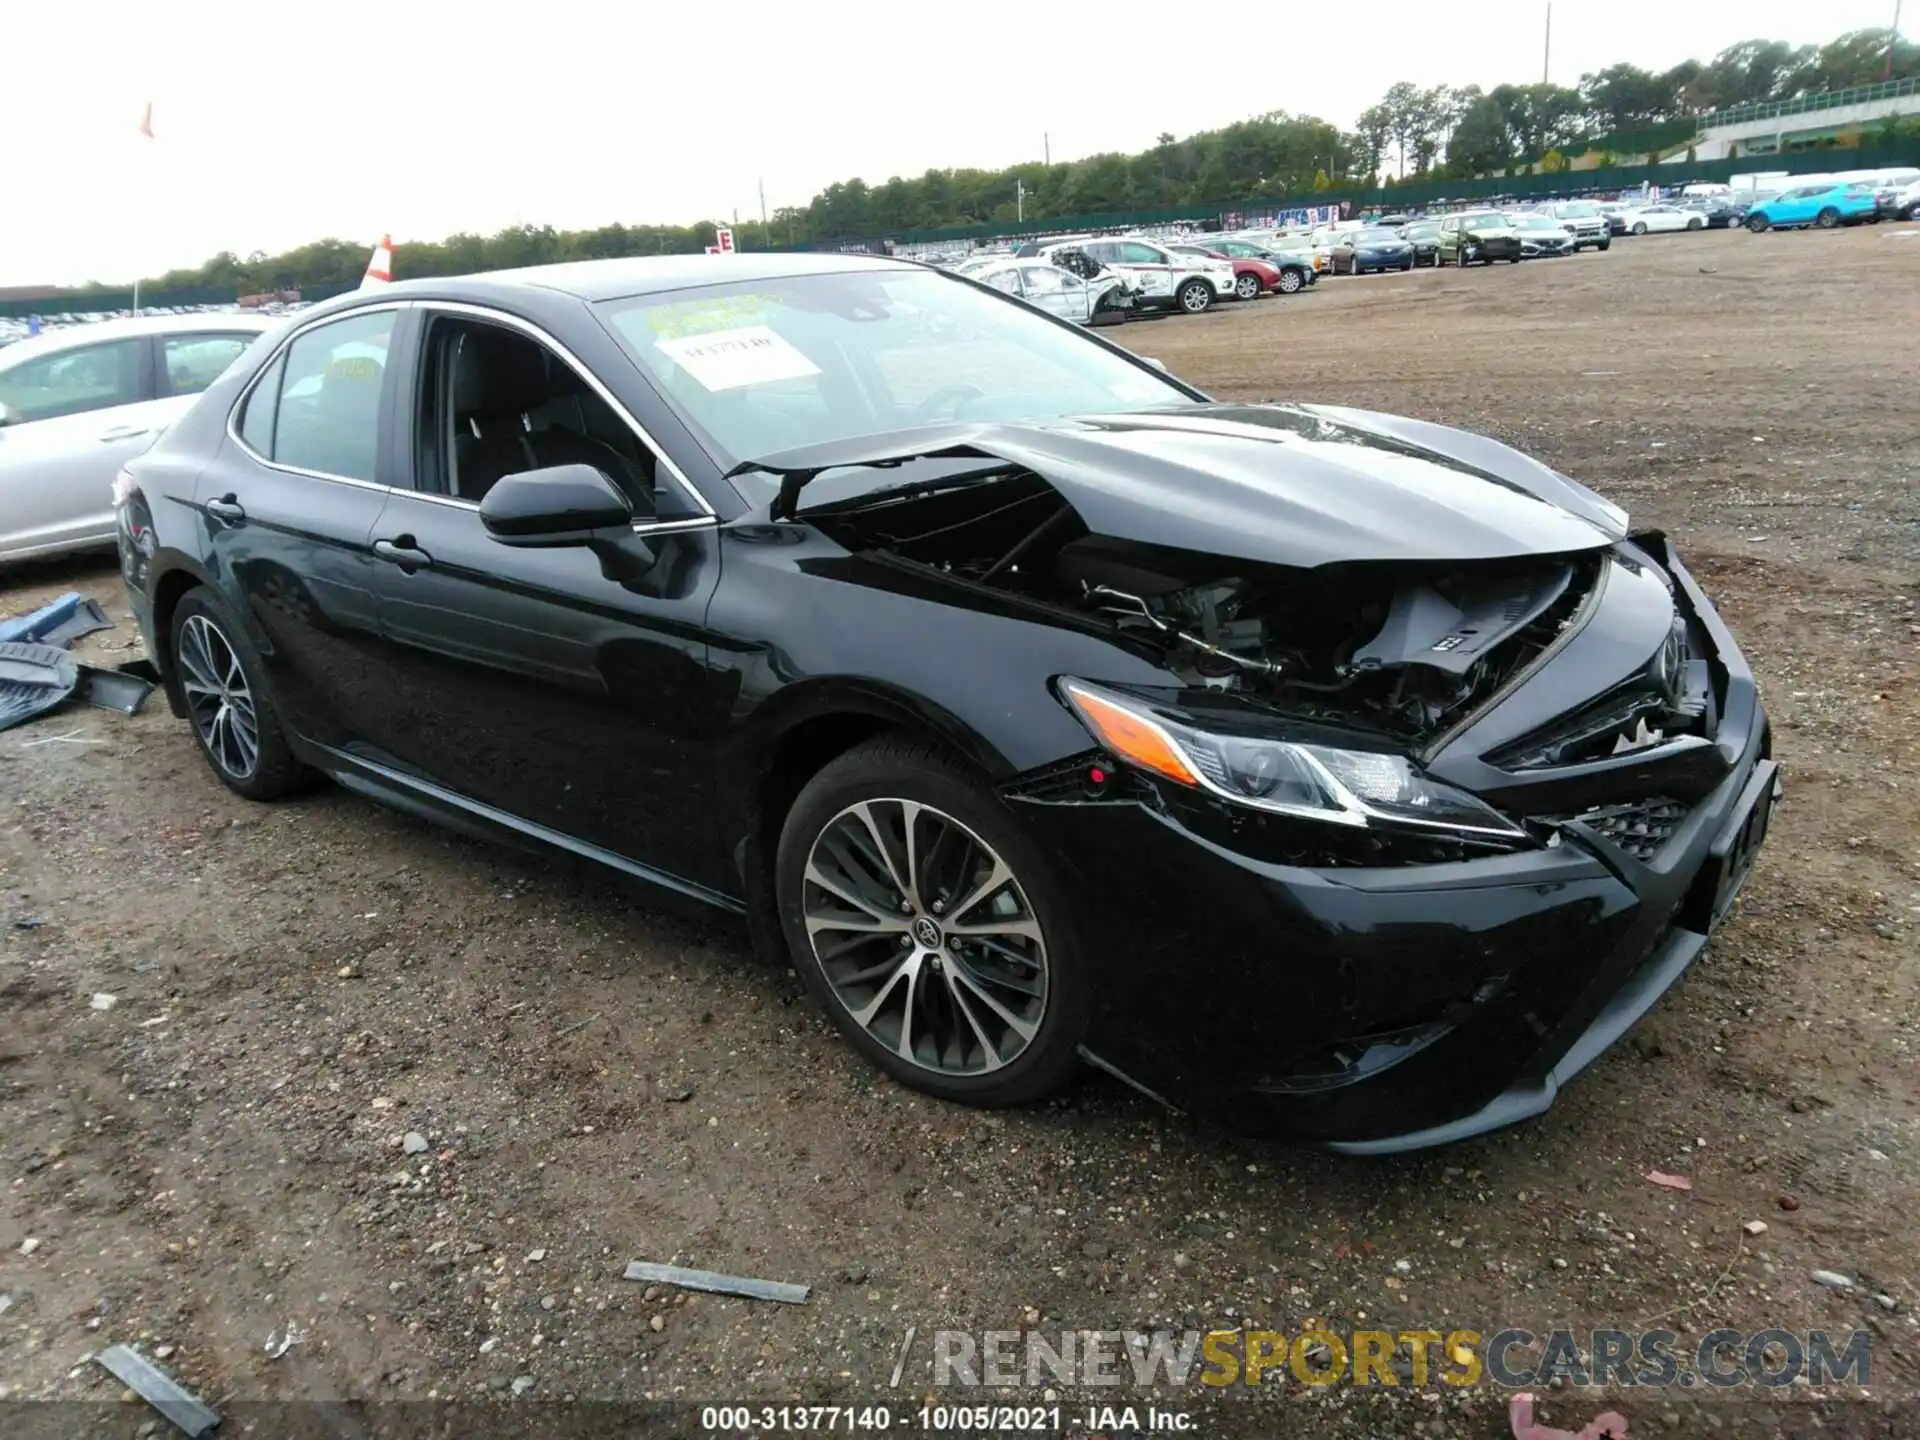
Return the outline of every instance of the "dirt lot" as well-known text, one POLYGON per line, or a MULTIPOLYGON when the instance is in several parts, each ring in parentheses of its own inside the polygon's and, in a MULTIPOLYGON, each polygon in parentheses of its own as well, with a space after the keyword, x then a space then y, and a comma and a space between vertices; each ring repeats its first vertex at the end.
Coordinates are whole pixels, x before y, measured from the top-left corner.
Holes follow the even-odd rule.
MULTIPOLYGON (((902 1411, 928 1389, 930 1329, 1180 1326, 1499 1328, 1868 1329, 1872 1398, 1747 1391, 1548 1395, 1547 1417, 1573 1427, 1610 1403, 1642 1434, 1920 1433, 1890 1402, 1920 1389, 1920 823, 1920 613, 1919 243, 1876 227, 1838 234, 1654 236, 1563 262, 1323 283, 1314 294, 1127 328, 1121 337, 1222 397, 1357 403, 1485 430, 1536 453, 1674 534, 1752 656, 1773 711, 1789 795, 1737 916, 1657 1012, 1534 1124, 1439 1154, 1366 1164, 1209 1134, 1098 1078, 1048 1108, 993 1117, 915 1098, 859 1064, 786 976, 757 967, 728 923, 666 916, 600 878, 463 841, 339 792, 258 808, 221 789, 163 703, 137 718, 71 710, 0 737, 0 1383, 11 1397, 113 1400, 119 1386, 81 1360, 110 1341, 136 1341, 219 1406, 269 1399, 480 1400, 528 1429, 560 1425, 567 1401, 883 1398, 902 1411), (632 1257, 813 1283, 804 1308, 656 1293, 619 1278, 632 1257), (899 1389, 887 1385, 907 1325, 920 1327, 899 1389), (1690 1194, 1649 1184, 1649 1168, 1690 1176, 1690 1194), (1815 1284, 1815 1269, 1854 1277, 1850 1291, 1815 1284)), ((1259 1389, 1161 1394, 1211 1435, 1504 1435, 1497 1394, 1326 1391, 1277 1375, 1259 1389)), ((111 565, 90 560, 0 575, 0 615, 81 587, 124 620, 81 650, 115 663, 138 650, 111 565)), ((58 1427, 132 1436, 148 1411, 111 1405, 58 1410, 58 1427)), ((419 1410, 325 1411, 336 1434, 418 1423, 419 1410)))

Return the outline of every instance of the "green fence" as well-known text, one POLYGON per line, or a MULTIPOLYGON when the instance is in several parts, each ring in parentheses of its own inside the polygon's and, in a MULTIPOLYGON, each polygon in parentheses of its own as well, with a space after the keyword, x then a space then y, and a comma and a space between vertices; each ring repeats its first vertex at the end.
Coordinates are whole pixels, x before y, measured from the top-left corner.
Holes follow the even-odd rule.
POLYGON ((1837 91, 1733 107, 1702 116, 1699 123, 1702 129, 1759 120, 1806 114, 1853 105, 1910 96, 1920 100, 1920 76, 1837 91))

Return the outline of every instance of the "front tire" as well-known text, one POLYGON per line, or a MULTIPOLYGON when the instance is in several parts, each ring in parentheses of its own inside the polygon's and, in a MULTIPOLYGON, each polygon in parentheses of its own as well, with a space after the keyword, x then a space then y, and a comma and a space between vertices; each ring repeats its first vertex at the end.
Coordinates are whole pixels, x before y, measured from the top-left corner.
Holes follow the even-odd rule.
POLYGON ((1597 243, 1596 249, 1600 252, 1605 252, 1610 249, 1611 239, 1610 237, 1597 243))
POLYGON ((1769 229, 1771 224, 1769 217, 1763 214, 1750 215, 1746 222, 1746 228, 1753 234, 1760 234, 1769 229))
POLYGON ((1631 233, 1636 236, 1645 236, 1648 232, 1648 228, 1645 222, 1636 222, 1631 229, 1631 233))
POLYGON ((945 1099, 989 1107, 1025 1103, 1057 1090, 1073 1075, 1087 1020, 1087 984, 1075 941, 1067 888, 1046 855, 987 786, 935 746, 903 737, 885 735, 855 748, 824 767, 799 794, 784 824, 776 862, 777 901, 787 943, 806 986, 856 1049, 902 1084, 945 1099))
POLYGON ((1199 314, 1205 312, 1212 305, 1214 297, 1212 287, 1204 280, 1194 279, 1185 283, 1178 292, 1178 303, 1183 311, 1190 314, 1199 314))
POLYGON ((220 781, 236 793, 253 800, 268 801, 295 792, 309 779, 307 769, 291 754, 264 667, 243 629, 209 588, 200 587, 183 596, 171 620, 170 655, 199 747, 220 781))
POLYGON ((1282 271, 1278 287, 1283 294, 1294 294, 1301 290, 1305 284, 1303 278, 1298 270, 1289 268, 1282 271))
POLYGON ((1696 217, 1688 221, 1686 227, 1689 231, 1699 230, 1705 228, 1705 221, 1696 217))

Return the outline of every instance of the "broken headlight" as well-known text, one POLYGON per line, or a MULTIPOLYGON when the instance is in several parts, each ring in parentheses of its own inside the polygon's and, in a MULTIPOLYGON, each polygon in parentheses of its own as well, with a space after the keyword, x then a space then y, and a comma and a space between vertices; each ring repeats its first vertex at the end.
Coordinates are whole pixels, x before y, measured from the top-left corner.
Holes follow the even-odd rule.
POLYGON ((1403 756, 1276 740, 1217 734, 1165 719, 1136 699, 1068 678, 1059 682, 1062 696, 1096 739, 1118 759, 1159 776, 1256 809, 1349 826, 1404 825, 1515 840, 1525 839, 1526 832, 1474 796, 1432 780, 1403 756))

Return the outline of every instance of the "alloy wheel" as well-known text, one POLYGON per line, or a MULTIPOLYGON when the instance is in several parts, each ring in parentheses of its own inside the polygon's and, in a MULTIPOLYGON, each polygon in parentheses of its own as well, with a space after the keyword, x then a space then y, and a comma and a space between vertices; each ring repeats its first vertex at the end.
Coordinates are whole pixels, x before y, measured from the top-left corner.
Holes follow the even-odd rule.
POLYGON ((943 1076, 974 1076, 1002 1069, 1027 1051, 1047 1013, 1049 970, 1046 943, 1038 918, 1019 881, 1001 856, 958 820, 928 804, 898 798, 874 798, 848 806, 824 826, 812 844, 804 872, 802 911, 812 952, 833 995, 868 1036, 910 1064, 943 1076))
POLYGON ((1290 294, 1298 292, 1302 286, 1302 280, 1298 272, 1290 269, 1283 271, 1279 283, 1279 287, 1282 292, 1290 294))
POLYGON ((255 700, 233 645, 208 616, 197 614, 190 616, 181 629, 178 660, 182 674, 181 681, 188 709, 201 743, 223 771, 241 781, 251 776, 259 763, 260 739, 255 700))
POLYGON ((1237 277, 1235 284, 1236 294, 1243 300, 1251 300, 1258 296, 1260 288, 1260 282, 1256 276, 1248 274, 1237 277))

